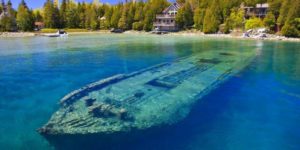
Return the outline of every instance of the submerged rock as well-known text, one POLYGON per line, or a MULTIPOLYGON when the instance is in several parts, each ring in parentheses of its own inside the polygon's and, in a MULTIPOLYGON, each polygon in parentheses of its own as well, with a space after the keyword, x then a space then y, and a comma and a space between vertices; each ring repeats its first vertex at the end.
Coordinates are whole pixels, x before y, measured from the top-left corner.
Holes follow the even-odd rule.
POLYGON ((213 51, 208 51, 168 63, 162 64, 133 73, 124 75, 117 75, 91 84, 72 92, 64 97, 61 101, 61 108, 55 113, 54 113, 48 123, 38 130, 42 135, 60 135, 93 134, 105 134, 121 132, 127 132, 133 130, 142 130, 163 125, 172 124, 184 118, 189 112, 193 104, 214 89, 248 65, 255 56, 255 51, 250 51, 242 50, 240 51, 221 52, 213 51))

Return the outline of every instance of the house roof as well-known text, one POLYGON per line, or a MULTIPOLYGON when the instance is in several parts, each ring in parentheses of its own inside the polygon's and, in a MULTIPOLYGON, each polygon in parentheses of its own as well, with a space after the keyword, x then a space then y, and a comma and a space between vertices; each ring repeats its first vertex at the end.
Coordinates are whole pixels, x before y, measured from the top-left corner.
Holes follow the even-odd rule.
POLYGON ((176 10, 176 11, 182 6, 178 3, 176 2, 174 3, 173 3, 167 8, 162 12, 165 13, 166 13, 171 10, 176 10))
POLYGON ((263 4, 256 4, 256 8, 268 8, 269 6, 269 4, 265 3, 263 4))

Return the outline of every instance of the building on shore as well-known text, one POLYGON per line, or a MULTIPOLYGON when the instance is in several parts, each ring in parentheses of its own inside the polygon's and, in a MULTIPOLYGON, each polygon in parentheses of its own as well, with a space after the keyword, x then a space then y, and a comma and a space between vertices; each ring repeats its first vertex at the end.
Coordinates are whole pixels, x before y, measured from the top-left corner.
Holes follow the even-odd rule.
POLYGON ((163 14, 157 14, 156 17, 155 21, 153 23, 154 30, 161 31, 166 31, 170 32, 174 31, 178 31, 178 27, 175 21, 175 18, 180 7, 181 7, 180 4, 179 4, 175 2, 175 3, 172 4, 161 13, 163 14))
POLYGON ((244 9, 245 13, 245 18, 248 19, 253 16, 260 18, 265 18, 265 17, 267 14, 269 8, 269 4, 265 3, 261 4, 256 4, 256 6, 255 7, 249 6, 244 6, 244 4, 241 5, 241 8, 244 9))

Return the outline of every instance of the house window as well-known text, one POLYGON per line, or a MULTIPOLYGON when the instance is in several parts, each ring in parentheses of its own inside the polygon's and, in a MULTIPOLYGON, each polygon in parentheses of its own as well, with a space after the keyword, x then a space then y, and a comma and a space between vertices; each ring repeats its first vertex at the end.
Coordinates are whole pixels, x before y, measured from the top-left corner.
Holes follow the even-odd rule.
POLYGON ((173 20, 171 20, 171 23, 173 23, 173 20))

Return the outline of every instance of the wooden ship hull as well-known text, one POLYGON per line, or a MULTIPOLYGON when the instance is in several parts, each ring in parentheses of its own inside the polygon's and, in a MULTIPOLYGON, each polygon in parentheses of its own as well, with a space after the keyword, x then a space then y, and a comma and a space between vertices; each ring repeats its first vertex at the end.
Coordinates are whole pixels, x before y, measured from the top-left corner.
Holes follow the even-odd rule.
POLYGON ((53 114, 48 123, 37 130, 43 135, 48 135, 52 136, 59 135, 77 135, 104 134, 127 133, 131 131, 141 130, 173 124, 186 117, 191 109, 193 104, 214 89, 247 66, 255 56, 255 51, 245 51, 225 52, 207 51, 177 60, 173 62, 162 64, 129 74, 124 74, 118 75, 93 83, 74 91, 62 98, 60 102, 61 106, 58 111, 53 114))

